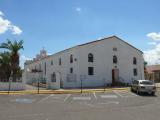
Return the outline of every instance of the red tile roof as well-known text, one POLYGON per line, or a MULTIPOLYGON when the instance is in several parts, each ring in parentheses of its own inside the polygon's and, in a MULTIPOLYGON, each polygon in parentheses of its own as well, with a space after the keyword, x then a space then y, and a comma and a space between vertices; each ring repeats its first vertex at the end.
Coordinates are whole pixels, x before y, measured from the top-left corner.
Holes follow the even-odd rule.
POLYGON ((149 73, 153 73, 155 71, 160 71, 160 65, 151 65, 146 67, 146 71, 149 73))

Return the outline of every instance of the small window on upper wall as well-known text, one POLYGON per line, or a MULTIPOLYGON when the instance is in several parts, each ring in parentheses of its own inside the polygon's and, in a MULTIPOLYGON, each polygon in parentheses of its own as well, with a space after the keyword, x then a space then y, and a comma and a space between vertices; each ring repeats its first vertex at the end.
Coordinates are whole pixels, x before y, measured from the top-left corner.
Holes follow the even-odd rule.
POLYGON ((94 57, 92 53, 89 53, 88 56, 88 62, 93 62, 94 61, 94 57))
POLYGON ((70 55, 70 63, 73 63, 73 55, 70 55))
POLYGON ((62 63, 61 58, 59 58, 59 65, 63 64, 62 63))
POLYGON ((113 51, 117 51, 117 48, 115 47, 114 46, 113 51))
POLYGON ((138 75, 137 69, 135 67, 133 70, 133 75, 136 76, 138 75))
POLYGON ((136 57, 133 57, 133 64, 136 65, 137 64, 137 60, 136 57))
POLYGON ((113 57, 113 63, 116 64, 118 63, 117 56, 115 54, 113 57))

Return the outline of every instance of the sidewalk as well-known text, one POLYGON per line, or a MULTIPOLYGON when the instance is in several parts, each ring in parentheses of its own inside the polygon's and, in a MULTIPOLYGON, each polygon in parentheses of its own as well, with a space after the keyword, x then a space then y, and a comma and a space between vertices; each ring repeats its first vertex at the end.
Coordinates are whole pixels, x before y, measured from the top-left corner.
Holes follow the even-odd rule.
MULTIPOLYGON (((81 93, 81 89, 61 89, 57 90, 39 90, 39 94, 68 94, 81 93)), ((110 91, 115 90, 130 90, 130 88, 128 87, 124 87, 126 88, 109 88, 103 89, 105 88, 101 89, 103 88, 99 89, 83 89, 82 91, 83 93, 98 92, 110 91)), ((22 91, 10 91, 9 95, 10 94, 38 94, 38 90, 26 90, 22 91)), ((0 95, 4 94, 2 95, 8 94, 8 91, 0 91, 0 95)))

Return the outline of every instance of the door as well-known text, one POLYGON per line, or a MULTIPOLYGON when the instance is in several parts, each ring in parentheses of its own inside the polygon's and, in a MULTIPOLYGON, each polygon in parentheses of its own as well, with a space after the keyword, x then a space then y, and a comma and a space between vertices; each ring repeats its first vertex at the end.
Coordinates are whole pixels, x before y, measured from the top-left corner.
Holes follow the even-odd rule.
POLYGON ((55 88, 58 89, 62 88, 61 87, 61 74, 62 73, 58 72, 56 74, 56 84, 55 88))
POLYGON ((115 86, 118 81, 119 77, 119 69, 112 69, 112 85, 115 86))

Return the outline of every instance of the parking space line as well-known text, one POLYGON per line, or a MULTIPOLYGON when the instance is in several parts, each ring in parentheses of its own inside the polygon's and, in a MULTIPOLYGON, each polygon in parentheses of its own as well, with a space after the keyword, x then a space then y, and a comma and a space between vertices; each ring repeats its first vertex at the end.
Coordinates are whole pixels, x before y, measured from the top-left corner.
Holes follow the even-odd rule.
POLYGON ((73 100, 91 100, 91 97, 73 97, 73 100))
POLYGON ((10 118, 25 117, 34 117, 39 116, 43 116, 45 115, 41 113, 39 114, 23 114, 11 116, 7 116, 10 118))
POLYGON ((46 100, 50 97, 54 96, 54 94, 53 94, 51 95, 50 95, 40 100, 38 103, 40 103, 46 100))
POLYGON ((101 95, 101 98, 117 98, 119 96, 115 95, 101 95))
POLYGON ((132 95, 137 97, 138 95, 135 94, 131 92, 126 91, 128 92, 128 93, 132 95))
POLYGON ((95 91, 93 94, 96 100, 97 100, 97 97, 95 91))
POLYGON ((128 91, 122 91, 120 92, 116 91, 112 91, 121 97, 133 97, 133 96, 137 97, 138 95, 135 94, 128 91))
POLYGON ((84 104, 90 107, 94 107, 95 106, 89 103, 85 102, 84 104))
POLYGON ((70 94, 69 94, 65 97, 64 102, 66 102, 66 100, 72 95, 70 94))
POLYGON ((125 97, 123 96, 118 92, 114 90, 113 92, 119 96, 121 97, 125 97))
POLYGON ((119 102, 115 101, 116 102, 113 101, 109 101, 111 102, 99 103, 97 104, 119 104, 119 102))

